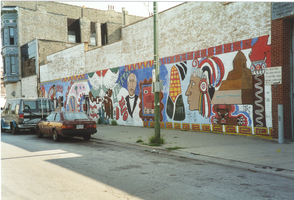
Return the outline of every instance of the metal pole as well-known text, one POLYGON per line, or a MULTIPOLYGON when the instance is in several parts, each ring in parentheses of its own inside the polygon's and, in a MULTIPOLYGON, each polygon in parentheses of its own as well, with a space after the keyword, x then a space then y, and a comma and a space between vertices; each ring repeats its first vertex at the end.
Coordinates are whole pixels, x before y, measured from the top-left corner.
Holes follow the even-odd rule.
POLYGON ((284 133, 283 118, 283 105, 279 104, 278 107, 278 139, 279 143, 284 143, 284 133))
MULTIPOLYGON (((158 8, 158 4, 157 2, 153 2, 154 12, 153 18, 154 20, 154 60, 155 78, 155 82, 156 84, 159 83, 160 79, 159 74, 159 55, 158 41, 159 37, 158 26, 158 11, 157 6, 158 8)), ((159 143, 160 135, 160 122, 159 103, 159 91, 160 90, 156 89, 154 91, 154 112, 155 130, 155 137, 157 142, 159 143)))
POLYGON ((293 86, 294 84, 293 79, 294 81, 293 77, 293 73, 294 63, 293 61, 294 57, 293 59, 294 49, 294 26, 292 26, 291 48, 290 61, 290 98, 291 112, 290 110, 291 114, 291 123, 292 137, 292 141, 294 141, 294 118, 293 114, 294 110, 293 101, 293 93, 294 95, 293 86))

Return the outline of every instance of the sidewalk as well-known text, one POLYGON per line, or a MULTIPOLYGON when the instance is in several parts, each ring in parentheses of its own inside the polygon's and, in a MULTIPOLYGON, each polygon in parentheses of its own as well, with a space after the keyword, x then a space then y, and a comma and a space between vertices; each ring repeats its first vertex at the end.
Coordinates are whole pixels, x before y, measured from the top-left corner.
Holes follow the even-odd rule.
POLYGON ((210 133, 162 129, 159 131, 165 140, 165 144, 160 147, 151 147, 140 143, 136 143, 139 139, 143 140, 143 143, 149 143, 149 137, 154 135, 154 128, 105 125, 99 124, 97 127, 97 133, 92 136, 93 139, 98 139, 130 144, 156 150, 158 152, 178 155, 193 159, 203 160, 208 162, 247 169, 254 172, 259 171, 294 178, 294 142, 290 141, 285 141, 285 143, 281 144, 274 140, 269 140, 246 136, 231 135, 216 133, 210 133), (169 151, 165 149, 169 147, 182 147, 183 149, 169 151))

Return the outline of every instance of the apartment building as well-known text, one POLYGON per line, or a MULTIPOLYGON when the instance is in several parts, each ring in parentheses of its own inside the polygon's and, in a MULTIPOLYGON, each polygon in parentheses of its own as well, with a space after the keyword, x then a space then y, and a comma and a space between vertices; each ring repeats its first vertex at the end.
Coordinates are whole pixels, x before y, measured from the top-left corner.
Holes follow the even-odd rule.
POLYGON ((143 19, 143 17, 128 15, 128 13, 123 7, 122 12, 115 12, 112 5, 107 11, 49 1, 1 1, 1 28, 2 50, 3 72, 3 79, 6 89, 7 99, 21 97, 29 98, 30 97, 39 97, 40 79, 40 65, 47 64, 47 55, 49 55, 82 43, 88 44, 88 48, 91 49, 110 44, 115 42, 121 40, 121 27, 143 19))

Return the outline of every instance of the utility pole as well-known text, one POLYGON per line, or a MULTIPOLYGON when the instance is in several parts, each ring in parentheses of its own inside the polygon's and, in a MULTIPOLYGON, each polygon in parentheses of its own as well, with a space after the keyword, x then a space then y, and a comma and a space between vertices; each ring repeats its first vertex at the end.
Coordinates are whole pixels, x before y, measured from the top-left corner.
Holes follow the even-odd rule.
POLYGON ((160 114, 159 109, 160 105, 159 100, 159 93, 162 88, 162 84, 160 84, 159 67, 159 55, 158 44, 159 35, 158 26, 158 11, 157 6, 158 8, 158 4, 157 2, 153 2, 154 12, 153 18, 154 20, 154 64, 155 78, 152 83, 154 95, 154 111, 155 131, 155 138, 157 143, 159 143, 160 139, 160 114))

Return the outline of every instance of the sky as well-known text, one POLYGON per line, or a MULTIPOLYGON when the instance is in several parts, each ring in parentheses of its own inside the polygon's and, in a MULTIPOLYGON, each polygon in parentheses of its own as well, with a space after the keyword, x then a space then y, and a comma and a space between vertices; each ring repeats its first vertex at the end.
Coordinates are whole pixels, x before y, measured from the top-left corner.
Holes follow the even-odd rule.
MULTIPOLYGON (((125 10, 129 12, 127 13, 130 15, 134 15, 138 16, 149 17, 149 12, 153 12, 153 2, 133 1, 84 1, 86 2, 78 1, 60 1, 58 2, 74 5, 81 6, 85 5, 86 7, 98 9, 103 10, 108 10, 108 5, 114 6, 114 10, 117 12, 122 12, 122 7, 125 7, 125 10)), ((161 12, 165 10, 183 3, 183 1, 159 1, 158 4, 158 12, 161 12)))

